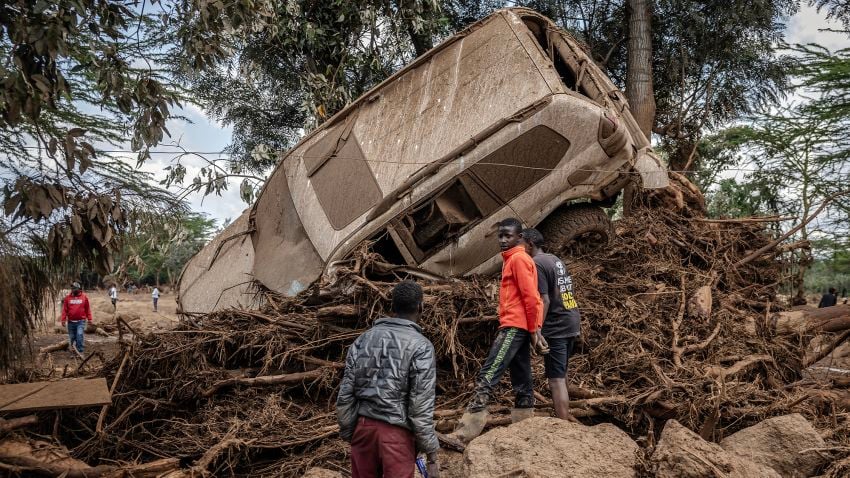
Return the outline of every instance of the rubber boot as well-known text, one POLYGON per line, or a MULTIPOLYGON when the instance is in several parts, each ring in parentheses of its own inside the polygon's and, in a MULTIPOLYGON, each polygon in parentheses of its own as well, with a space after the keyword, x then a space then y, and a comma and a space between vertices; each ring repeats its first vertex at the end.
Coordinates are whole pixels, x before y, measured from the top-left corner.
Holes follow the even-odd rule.
POLYGON ((468 443, 481 434, 486 424, 488 416, 488 411, 485 409, 478 412, 465 412, 459 422, 458 427, 451 435, 453 437, 458 439, 465 444, 468 443))
POLYGON ((511 408, 511 423, 517 423, 526 419, 530 418, 534 416, 534 408, 511 408))

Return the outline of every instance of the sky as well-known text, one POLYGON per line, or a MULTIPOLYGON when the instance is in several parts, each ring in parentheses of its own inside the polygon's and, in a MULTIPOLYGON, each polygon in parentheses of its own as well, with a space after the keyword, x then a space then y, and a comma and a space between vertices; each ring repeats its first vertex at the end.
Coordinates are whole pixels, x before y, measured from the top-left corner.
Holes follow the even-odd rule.
MULTIPOLYGON (((180 113, 190 121, 172 120, 166 125, 171 133, 171 140, 186 150, 207 153, 222 151, 230 142, 232 128, 221 124, 211 118, 201 109, 193 105, 186 105, 180 113)), ((835 22, 828 22, 823 14, 817 12, 814 8, 806 6, 788 21, 786 32, 786 41, 791 44, 800 43, 817 43, 830 49, 850 48, 850 41, 846 34, 822 31, 827 28, 839 29, 840 25, 835 22)), ((237 218, 247 206, 239 197, 239 181, 233 183, 220 196, 212 195, 204 197, 202 193, 195 193, 186 198, 194 211, 206 213, 220 224, 225 220, 237 218)), ((152 160, 146 162, 141 169, 152 173, 158 180, 165 177, 164 168, 170 164, 176 148, 157 147, 157 151, 172 151, 168 154, 153 154, 152 160)), ((184 158, 183 164, 187 169, 186 177, 189 182, 205 164, 202 158, 195 157, 184 158)), ((214 154, 204 154, 210 159, 220 157, 214 154)), ((128 159, 132 165, 136 159, 128 159)))

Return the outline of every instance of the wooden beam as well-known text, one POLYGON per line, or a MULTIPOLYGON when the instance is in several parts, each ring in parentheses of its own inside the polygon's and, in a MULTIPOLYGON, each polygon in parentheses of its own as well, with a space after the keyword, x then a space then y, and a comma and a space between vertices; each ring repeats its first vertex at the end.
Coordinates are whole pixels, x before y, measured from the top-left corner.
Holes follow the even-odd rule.
POLYGON ((111 403, 111 395, 107 387, 106 378, 97 378, 93 379, 74 379, 51 382, 37 382, 16 384, 0 385, 0 412, 48 410, 57 409, 104 405, 111 403))

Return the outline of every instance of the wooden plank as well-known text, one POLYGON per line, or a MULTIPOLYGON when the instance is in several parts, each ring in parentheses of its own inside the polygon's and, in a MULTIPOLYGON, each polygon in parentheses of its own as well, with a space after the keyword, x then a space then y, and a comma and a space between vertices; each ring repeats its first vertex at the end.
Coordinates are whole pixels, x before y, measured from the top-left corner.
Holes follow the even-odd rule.
POLYGON ((73 379, 50 382, 37 382, 16 384, 0 385, 0 412, 29 411, 105 405, 111 403, 111 397, 105 378, 97 378, 93 379, 73 379))

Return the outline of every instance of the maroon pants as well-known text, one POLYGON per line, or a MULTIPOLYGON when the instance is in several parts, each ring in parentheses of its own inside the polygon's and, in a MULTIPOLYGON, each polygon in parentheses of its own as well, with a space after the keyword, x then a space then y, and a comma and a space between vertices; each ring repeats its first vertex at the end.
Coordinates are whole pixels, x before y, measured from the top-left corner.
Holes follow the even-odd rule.
POLYGON ((415 466, 415 442, 413 433, 405 428, 388 424, 384 422, 360 416, 351 443, 352 478, 413 478, 415 466))

